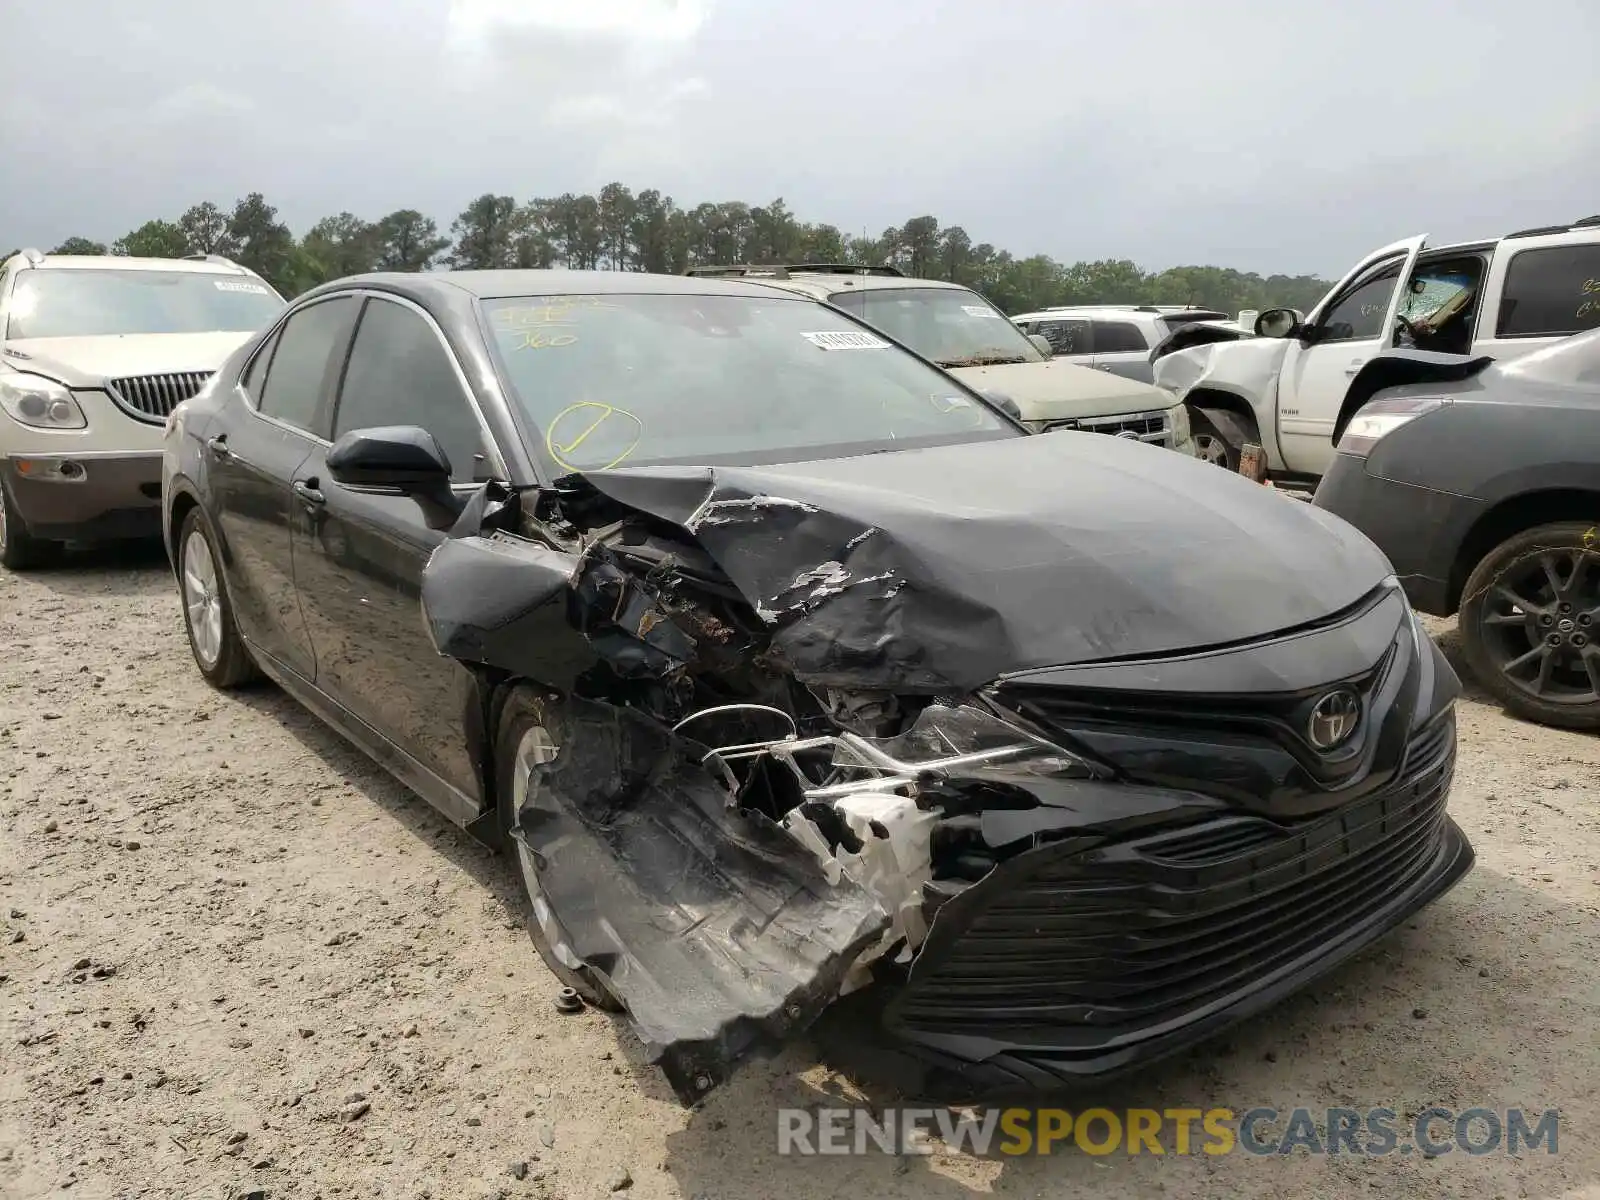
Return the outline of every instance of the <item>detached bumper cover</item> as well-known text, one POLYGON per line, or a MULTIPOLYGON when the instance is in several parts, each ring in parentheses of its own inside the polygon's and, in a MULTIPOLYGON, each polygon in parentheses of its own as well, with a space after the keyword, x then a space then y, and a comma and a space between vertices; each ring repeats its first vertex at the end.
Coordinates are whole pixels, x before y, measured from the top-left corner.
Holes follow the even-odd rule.
POLYGON ((160 534, 162 459, 159 450, 114 455, 101 453, 16 455, 3 460, 4 486, 30 535, 47 540, 89 540, 150 537, 160 534))
POLYGON ((929 1081, 974 1098, 1037 1092, 1113 1075, 1170 1055, 1269 1006, 1361 950, 1456 884, 1472 866, 1475 857, 1463 833, 1444 813, 1455 760, 1454 716, 1447 716, 1415 738, 1398 781, 1345 807, 1288 826, 1254 814, 1223 816, 1084 850, 1069 843, 1045 846, 1015 857, 942 908, 907 984, 885 1011, 886 1028, 929 1065, 929 1081))

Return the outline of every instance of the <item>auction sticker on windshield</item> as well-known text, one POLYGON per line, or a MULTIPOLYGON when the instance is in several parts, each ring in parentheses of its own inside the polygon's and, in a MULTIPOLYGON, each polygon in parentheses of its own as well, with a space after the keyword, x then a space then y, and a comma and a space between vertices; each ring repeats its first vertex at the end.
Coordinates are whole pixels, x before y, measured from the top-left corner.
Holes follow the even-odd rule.
POLYGON ((985 306, 977 305, 962 305, 962 310, 969 315, 977 317, 983 317, 995 319, 1002 319, 1001 314, 985 306))
POLYGON ((890 343, 872 334, 862 331, 803 332, 801 336, 819 348, 826 350, 856 350, 889 348, 890 343))
POLYGON ((233 292, 255 294, 267 294, 267 288, 262 285, 248 282, 230 281, 216 281, 213 286, 218 290, 226 292, 233 292))

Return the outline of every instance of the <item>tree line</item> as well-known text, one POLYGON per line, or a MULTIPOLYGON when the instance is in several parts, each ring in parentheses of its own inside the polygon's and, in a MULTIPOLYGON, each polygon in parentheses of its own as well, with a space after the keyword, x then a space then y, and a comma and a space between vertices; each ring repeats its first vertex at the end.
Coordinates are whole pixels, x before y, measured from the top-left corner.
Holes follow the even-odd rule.
POLYGON ((71 237, 50 252, 168 257, 220 253, 258 272, 289 297, 326 281, 369 271, 424 271, 443 266, 454 268, 579 268, 680 273, 692 265, 818 261, 894 266, 910 276, 955 281, 981 291, 1008 314, 1062 304, 1115 303, 1194 304, 1229 312, 1280 305, 1309 309, 1330 285, 1312 276, 1261 275, 1212 266, 1181 266, 1148 273, 1131 260, 1111 259, 1064 264, 1042 254, 1020 258, 925 214, 873 236, 848 234, 832 224, 799 221, 780 198, 762 206, 730 201, 682 207, 656 189, 634 190, 612 182, 593 195, 566 194, 519 203, 511 196, 484 194, 465 207, 444 235, 430 216, 405 208, 370 221, 347 212, 323 218, 298 238, 261 193, 251 193, 228 208, 204 201, 173 219, 152 219, 108 245, 85 237, 71 237))

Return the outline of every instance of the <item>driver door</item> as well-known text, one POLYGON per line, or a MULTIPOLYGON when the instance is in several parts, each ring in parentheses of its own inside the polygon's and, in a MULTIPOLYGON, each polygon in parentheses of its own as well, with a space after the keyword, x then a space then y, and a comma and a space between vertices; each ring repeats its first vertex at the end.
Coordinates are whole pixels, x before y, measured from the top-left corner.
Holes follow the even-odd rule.
POLYGON ((1427 235, 1420 235, 1382 248, 1365 258, 1312 312, 1301 335, 1291 340, 1283 362, 1278 390, 1277 426, 1280 451, 1287 470, 1298 474, 1321 475, 1333 459, 1332 430, 1352 378, 1371 359, 1394 344, 1395 319, 1404 293, 1401 284, 1410 278, 1427 235))

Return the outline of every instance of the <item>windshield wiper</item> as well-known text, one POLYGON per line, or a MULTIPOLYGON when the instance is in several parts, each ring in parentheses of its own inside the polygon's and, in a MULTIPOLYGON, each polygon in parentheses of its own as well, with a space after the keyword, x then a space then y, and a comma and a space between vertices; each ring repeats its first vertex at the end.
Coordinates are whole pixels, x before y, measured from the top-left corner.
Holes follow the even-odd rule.
POLYGON ((960 358, 935 360, 941 368, 995 365, 1008 365, 1026 362, 1025 358, 1019 355, 997 354, 980 354, 960 358))

